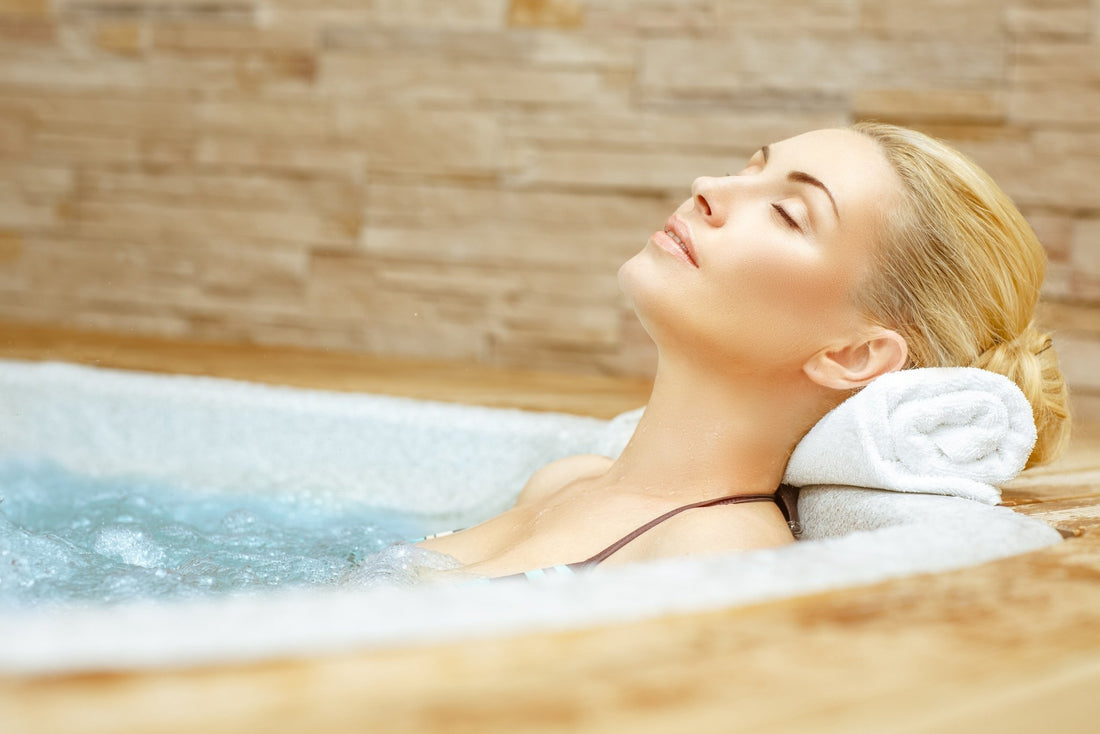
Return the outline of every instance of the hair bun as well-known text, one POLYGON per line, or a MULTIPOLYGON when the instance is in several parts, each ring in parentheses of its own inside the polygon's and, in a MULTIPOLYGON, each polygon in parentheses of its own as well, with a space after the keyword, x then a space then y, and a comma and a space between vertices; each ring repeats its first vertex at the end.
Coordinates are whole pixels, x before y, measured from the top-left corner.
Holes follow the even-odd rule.
POLYGON ((1059 366, 1051 335, 1036 328, 1034 324, 1030 325, 1010 340, 997 342, 980 354, 971 366, 988 370, 1006 376, 1018 385, 1031 405, 1038 435, 1038 439, 1027 465, 1031 467, 1045 462, 1059 455, 1068 439, 1070 427, 1068 397, 1068 390, 1059 366))

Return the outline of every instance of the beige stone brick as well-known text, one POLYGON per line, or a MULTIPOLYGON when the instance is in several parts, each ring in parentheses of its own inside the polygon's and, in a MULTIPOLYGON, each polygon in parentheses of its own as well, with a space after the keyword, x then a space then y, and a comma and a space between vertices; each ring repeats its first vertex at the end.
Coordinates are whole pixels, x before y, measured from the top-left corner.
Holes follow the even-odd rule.
POLYGON ((201 51, 238 53, 244 51, 310 51, 316 46, 316 32, 308 26, 253 26, 220 24, 172 23, 152 26, 150 43, 153 48, 177 51, 201 51))
POLYGON ((991 88, 1003 80, 1006 52, 1002 42, 961 43, 938 40, 885 41, 881 40, 802 37, 777 39, 748 35, 732 35, 728 38, 654 40, 643 46, 640 82, 644 89, 687 96, 720 94, 735 101, 745 90, 804 90, 817 93, 844 92, 854 89, 889 85, 898 87, 991 88))
POLYGON ((531 29, 503 34, 491 31, 470 30, 380 27, 376 24, 362 25, 339 24, 322 28, 320 46, 327 52, 356 52, 362 56, 383 57, 394 63, 428 64, 430 59, 439 64, 458 62, 478 62, 499 65, 532 65, 555 69, 590 68, 630 70, 634 67, 639 40, 634 36, 581 29, 565 31, 553 29, 531 29))
POLYGON ((1100 216, 1086 219, 1078 219, 1073 224, 1070 261, 1075 267, 1075 271, 1083 274, 1100 276, 1100 216))
POLYGON ((620 340, 616 348, 605 353, 593 354, 592 359, 597 372, 604 373, 648 377, 652 378, 656 372, 657 360, 656 347, 633 311, 628 309, 621 312, 620 340))
POLYGON ((28 121, 17 113, 0 109, 0 153, 7 156, 18 157, 25 151, 30 133, 30 125, 28 121))
POLYGON ((372 278, 379 288, 394 292, 463 297, 473 293, 493 300, 516 290, 529 271, 495 268, 487 264, 445 263, 403 260, 392 258, 380 258, 372 278))
POLYGON ((0 180, 7 182, 16 190, 36 200, 58 200, 73 190, 75 179, 74 171, 68 168, 39 166, 31 164, 6 162, 0 162, 0 180))
POLYGON ((1021 208, 1048 207, 1063 210, 1079 208, 1084 209, 1094 208, 1100 197, 1100 180, 1095 175, 1097 158, 1059 153, 1055 147, 1046 148, 1026 140, 1002 140, 998 141, 956 141, 960 150, 971 155, 1002 187, 1021 208))
POLYGON ((150 34, 148 28, 137 23, 130 22, 126 23, 106 23, 95 27, 95 44, 103 50, 127 56, 136 56, 142 54, 148 46, 150 34))
POLYGON ((1100 370, 1096 369, 1100 362, 1100 340, 1094 336, 1065 332, 1057 335, 1054 348, 1058 351, 1060 365, 1071 392, 1075 390, 1083 390, 1091 392, 1100 392, 1100 370))
POLYGON ((311 52, 281 51, 260 51, 234 55, 236 88, 247 93, 274 93, 281 94, 290 93, 307 94, 312 92, 317 73, 317 63, 315 54, 311 52))
POLYGON ((579 191, 515 190, 490 187, 464 187, 451 184, 424 183, 391 183, 370 185, 367 192, 366 219, 371 226, 437 229, 467 229, 504 228, 515 231, 518 236, 536 230, 564 235, 596 228, 634 227, 641 222, 645 228, 662 221, 671 213, 667 201, 646 197, 579 191))
POLYGON ((859 28, 863 33, 886 38, 930 37, 941 38, 947 37, 967 40, 997 38, 1002 34, 1002 17, 1004 10, 1001 3, 988 1, 928 0, 921 2, 910 2, 906 0, 875 0, 859 3, 859 28))
POLYGON ((3 0, 0 3, 0 16, 29 17, 48 16, 52 13, 51 3, 50 0, 3 0))
POLYGON ((1046 212, 1033 212, 1023 211, 1026 217, 1040 241, 1043 245, 1048 257, 1055 262, 1067 262, 1070 256, 1074 220, 1072 216, 1067 214, 1046 212))
POLYGON ((1064 298, 1074 302, 1095 305, 1100 304, 1100 276, 1093 273, 1085 272, 1072 267, 1067 278, 1068 291, 1064 298))
POLYGON ((201 296, 195 301, 219 307, 230 302, 262 310, 267 313, 276 312, 292 314, 300 312, 305 299, 306 280, 309 263, 308 253, 304 249, 269 247, 261 248, 236 246, 232 248, 206 248, 196 256, 197 282, 201 296))
POLYGON ((1100 393, 1094 393, 1079 389, 1070 394, 1070 407, 1072 419, 1079 424, 1083 422, 1100 422, 1100 393))
POLYGON ((859 90, 852 96, 852 111, 857 118, 899 122, 918 122, 933 121, 993 123, 1001 122, 1005 117, 1005 98, 1003 92, 996 90, 941 89, 902 89, 892 88, 859 90))
POLYGON ((860 25, 861 7, 867 5, 856 0, 789 0, 780 6, 748 0, 727 0, 715 3, 715 28, 776 35, 830 34, 849 35, 860 25))
POLYGON ((27 194, 13 182, 0 180, 0 229, 9 230, 21 230, 50 228, 58 224, 59 218, 57 203, 27 194))
MULTIPOLYGON (((1100 51, 1095 43, 1084 41, 1073 42, 1062 40, 1058 41, 1027 42, 1015 44, 1010 79, 1015 84, 1029 86, 1052 87, 1056 89, 1066 84, 1073 86, 1100 86, 1100 51)), ((1100 94, 1100 91, 1094 91, 1093 95, 1100 94)))
POLYGON ((501 29, 505 26, 508 0, 453 0, 442 4, 434 0, 375 0, 373 4, 377 20, 384 25, 445 27, 452 28, 480 28, 501 29))
POLYGON ((589 104, 601 102, 620 105, 625 102, 626 92, 608 87, 599 71, 551 70, 472 62, 458 62, 442 65, 427 64, 423 59, 395 59, 378 55, 341 52, 321 53, 318 89, 322 94, 373 99, 386 99, 399 104, 426 103, 461 103, 481 105, 501 102, 524 103, 589 104))
POLYGON ((160 133, 193 132, 198 124, 197 113, 207 106, 185 97, 172 98, 154 97, 140 93, 114 93, 107 95, 96 92, 53 88, 6 91, 0 103, 21 111, 45 130, 72 132, 84 130, 101 132, 106 129, 117 128, 129 131, 149 129, 160 133))
POLYGON ((1100 338, 1100 306, 1077 303, 1046 301, 1039 304, 1037 319, 1042 328, 1056 332, 1071 332, 1080 333, 1091 338, 1100 338))
POLYGON ((573 304, 530 294, 517 295, 507 300, 496 313, 497 323, 493 333, 500 341, 518 344, 538 344, 550 346, 568 346, 587 347, 612 346, 618 343, 620 320, 617 305, 613 304, 598 305, 593 303, 573 304))
MULTIPOLYGON (((880 86, 887 79, 892 86, 935 88, 970 88, 986 90, 1000 86, 1005 76, 1009 51, 1008 43, 998 38, 985 39, 981 38, 972 39, 968 36, 965 40, 916 39, 911 41, 860 39, 853 44, 853 72, 862 80, 861 87, 880 86)), ((835 59, 830 62, 834 64, 844 59, 835 59)))
POLYGON ((377 346, 377 340, 403 329, 407 331, 460 329, 460 331, 485 333, 490 323, 487 294, 475 292, 422 292, 398 290, 385 287, 375 275, 375 264, 370 256, 361 253, 341 255, 314 253, 306 293, 307 313, 312 317, 325 319, 329 323, 362 328, 368 343, 377 346))
POLYGON ((195 157, 196 143, 192 138, 152 134, 147 137, 136 137, 123 131, 101 132, 63 132, 43 131, 32 135, 29 150, 34 162, 55 165, 74 162, 82 164, 104 164, 119 163, 176 165, 189 163, 195 157))
POLYGON ((651 154, 634 151, 622 152, 610 150, 591 151, 550 149, 531 149, 523 152, 522 165, 516 179, 526 184, 573 186, 580 188, 607 189, 624 192, 663 192, 687 198, 692 180, 701 175, 721 175, 735 171, 738 162, 716 155, 660 152, 651 154))
POLYGON ((342 105, 336 110, 340 137, 356 149, 362 150, 368 157, 372 171, 436 173, 496 171, 501 165, 501 135, 498 123, 491 114, 480 112, 448 111, 382 108, 360 105, 342 105))
POLYGON ((123 304, 161 304, 178 305, 191 299, 196 289, 192 278, 193 272, 186 267, 188 253, 178 251, 164 258, 165 251, 124 241, 112 241, 94 244, 74 238, 61 239, 49 236, 32 236, 27 243, 24 257, 21 264, 28 288, 40 294, 53 294, 54 298, 74 298, 123 304))
POLYGON ((591 68, 620 70, 634 74, 641 41, 634 36, 616 35, 590 31, 542 31, 529 33, 520 39, 526 49, 527 59, 533 64, 557 69, 580 68, 591 68))
POLYGON ((1050 4, 1026 6, 1012 5, 1005 9, 1005 27, 1010 34, 1022 38, 1040 37, 1083 38, 1090 34, 1093 13, 1086 2, 1063 5, 1050 4))
POLYGON ((132 137, 107 134, 85 134, 40 132, 31 136, 27 152, 35 162, 54 165, 95 163, 140 162, 142 157, 140 141, 132 137))
POLYGON ((712 30, 717 22, 715 3, 710 0, 603 0, 585 7, 585 27, 600 32, 614 32, 659 31, 665 34, 695 33, 712 30))
POLYGON ((71 296, 92 302, 162 307, 184 314, 220 314, 222 318, 259 313, 295 313, 300 311, 304 295, 307 256, 302 250, 274 247, 245 247, 221 248, 206 242, 176 243, 170 246, 118 239, 93 243, 85 240, 35 237, 29 245, 23 265, 29 286, 38 292, 71 296))
POLYGON ((1041 291, 1041 298, 1054 301, 1070 299, 1074 297, 1073 275, 1073 267, 1067 262, 1049 262, 1047 268, 1041 291))
POLYGON ((13 87, 22 87, 39 91, 46 89, 56 89, 60 91, 85 89, 108 90, 138 89, 142 86, 143 67, 119 58, 100 58, 94 64, 81 60, 24 52, 18 47, 8 46, 0 49, 0 84, 13 87))
POLYGON ((192 334, 188 319, 177 314, 161 313, 149 313, 147 306, 136 310, 132 304, 113 304, 96 301, 92 302, 51 295, 48 300, 40 298, 35 292, 7 291, 0 289, 0 318, 20 323, 40 323, 45 325, 105 332, 139 334, 168 338, 186 338, 192 334))
POLYGON ((260 4, 250 0, 141 0, 137 2, 119 2, 112 0, 80 0, 60 3, 59 13, 68 18, 93 19, 139 19, 163 22, 198 21, 213 21, 235 23, 250 23, 255 21, 260 4))
POLYGON ((513 27, 541 27, 574 28, 582 26, 584 21, 584 5, 578 0, 510 0, 508 12, 508 24, 513 27))
POLYGON ((1034 147, 1040 154, 1060 163, 1066 159, 1083 158, 1088 158, 1100 163, 1100 130, 1094 129, 1061 129, 1053 128, 1038 128, 1033 132, 1034 147))
POLYGON ((68 205, 67 215, 74 232, 82 237, 99 239, 122 238, 142 238, 157 242, 206 241, 232 243, 241 242, 276 242, 307 243, 351 246, 357 237, 358 219, 346 220, 309 211, 238 211, 195 206, 176 206, 141 203, 119 198, 115 201, 105 200, 81 200, 68 205))
POLYGON ((309 268, 306 291, 306 313, 312 316, 329 318, 335 321, 351 322, 360 321, 364 313, 380 306, 376 274, 376 259, 369 254, 354 252, 333 252, 315 249, 310 254, 309 268))
POLYGON ((0 264, 7 266, 19 260, 23 253, 23 236, 20 232, 9 230, 0 230, 0 264))
POLYGON ((195 158, 199 164, 229 171, 249 170, 300 173, 316 177, 332 177, 355 182, 363 181, 367 160, 364 153, 349 146, 304 143, 294 138, 233 136, 227 135, 204 135, 197 142, 195 158))
POLYGON ((362 207, 363 191, 348 182, 321 178, 315 179, 272 172, 261 175, 198 173, 187 170, 147 171, 122 171, 111 169, 87 169, 80 172, 79 185, 81 196, 90 200, 132 201, 166 205, 179 204, 238 210, 302 210, 346 217, 358 217, 362 207))
POLYGON ((634 113, 621 113, 613 111, 571 110, 509 111, 503 118, 506 133, 514 143, 532 142, 593 148, 637 148, 649 152, 661 151, 691 153, 708 153, 729 157, 729 165, 740 165, 763 144, 780 140, 811 130, 848 124, 848 112, 834 114, 795 110, 789 112, 721 109, 686 112, 671 108, 664 111, 647 110, 634 113))
POLYGON ((360 242, 365 251, 389 257, 412 257, 450 262, 454 261, 506 265, 530 265, 539 263, 569 267, 581 266, 589 269, 609 271, 618 268, 626 257, 642 248, 649 231, 643 237, 632 236, 616 229, 576 231, 570 234, 537 230, 527 227, 504 228, 497 226, 487 226, 482 229, 377 228, 367 226, 360 242))
POLYGON ((248 96, 235 96, 224 98, 192 102, 188 115, 193 121, 193 127, 208 132, 226 133, 242 136, 269 136, 299 139, 314 145, 339 137, 339 125, 336 103, 328 100, 274 99, 265 99, 248 96))
MULTIPOLYGON (((281 0, 277 3, 270 3, 265 6, 262 16, 262 27, 274 29, 290 28, 302 30, 307 29, 315 35, 315 48, 323 47, 324 39, 329 32, 345 28, 379 28, 380 25, 373 6, 360 0, 343 0, 336 2, 319 3, 308 0, 281 0)), ((398 33, 404 29, 388 26, 398 33)))
POLYGON ((527 297, 572 303, 592 303, 603 305, 614 302, 619 291, 616 272, 610 269, 601 271, 581 269, 582 262, 575 267, 550 268, 545 266, 504 268, 489 264, 445 263, 390 259, 380 260, 373 277, 380 287, 395 291, 460 295, 476 293, 495 301, 527 297))
POLYGON ((475 29, 392 26, 381 25, 371 18, 362 23, 347 22, 324 24, 319 31, 318 47, 326 51, 338 51, 387 56, 405 62, 418 60, 459 61, 481 61, 518 63, 529 58, 531 40, 542 34, 528 33, 524 34, 512 33, 503 34, 496 30, 475 29))
POLYGON ((13 17, 0 14, 0 43, 6 46, 16 45, 31 46, 42 48, 54 45, 58 41, 57 26, 51 19, 23 16, 13 17))
POLYGON ((1011 89, 1008 94, 1009 117, 1014 123, 1071 125, 1094 130, 1100 123, 1100 94, 1094 86, 1060 84, 1045 86, 1030 86, 1011 89))

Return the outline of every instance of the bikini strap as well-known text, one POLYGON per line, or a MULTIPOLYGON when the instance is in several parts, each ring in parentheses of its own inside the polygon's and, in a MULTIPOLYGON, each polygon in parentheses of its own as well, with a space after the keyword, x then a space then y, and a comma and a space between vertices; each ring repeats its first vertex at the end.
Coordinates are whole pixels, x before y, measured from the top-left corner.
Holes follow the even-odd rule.
POLYGON ((798 488, 787 485, 781 485, 775 494, 766 494, 733 495, 694 503, 679 507, 664 514, 645 524, 590 558, 583 561, 567 564, 572 569, 593 566, 601 562, 644 533, 681 512, 693 509, 728 504, 768 501, 776 502, 783 513, 795 537, 801 534, 801 526, 798 519, 797 504, 798 488))
POLYGON ((781 484, 777 489, 775 496, 780 509, 785 518, 794 538, 798 539, 802 535, 803 529, 798 509, 798 501, 801 488, 786 484, 781 484))

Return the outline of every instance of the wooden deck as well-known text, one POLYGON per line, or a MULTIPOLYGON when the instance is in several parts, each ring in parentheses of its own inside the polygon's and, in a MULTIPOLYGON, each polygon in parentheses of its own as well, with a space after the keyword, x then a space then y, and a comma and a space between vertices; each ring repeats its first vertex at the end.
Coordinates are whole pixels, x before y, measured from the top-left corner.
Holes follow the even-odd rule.
MULTIPOLYGON (((20 732, 439 732, 798 732, 866 734, 885 732, 1095 732, 1100 711, 1100 428, 1080 425, 1068 455, 1055 466, 1024 475, 1005 492, 1005 504, 1057 526, 1069 540, 1057 547, 947 574, 925 575, 760 605, 565 632, 291 661, 134 675, 88 675, 32 679, 0 679, 0 732, 20 732)), ((300 351, 168 342, 0 326, 0 357, 63 360, 126 368, 206 374, 300 385, 575 412, 606 417, 645 402, 645 381, 495 371, 466 365, 435 365, 300 351)))

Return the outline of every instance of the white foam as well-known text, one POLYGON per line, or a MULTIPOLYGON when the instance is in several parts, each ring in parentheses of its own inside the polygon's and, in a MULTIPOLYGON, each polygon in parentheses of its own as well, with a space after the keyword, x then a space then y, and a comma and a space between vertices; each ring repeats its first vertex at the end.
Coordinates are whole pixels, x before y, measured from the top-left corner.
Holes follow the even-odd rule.
MULTIPOLYGON (((800 504, 808 539, 780 549, 611 567, 572 578, 527 582, 285 592, 171 603, 138 603, 102 608, 0 613, 0 670, 17 673, 120 669, 261 659, 577 626, 750 603, 917 573, 949 570, 1035 549, 1060 541, 1056 530, 1009 510, 953 497, 914 495, 885 505, 875 490, 805 490, 800 504)), ((140 476, 228 490, 247 485, 271 492, 309 489, 322 495, 351 494, 386 508, 422 512, 441 528, 474 522, 507 506, 532 470, 556 457, 587 451, 613 453, 621 446, 622 424, 579 417, 277 387, 209 378, 152 375, 58 364, 0 361, 0 456, 43 457, 73 470, 100 476, 140 476)))

